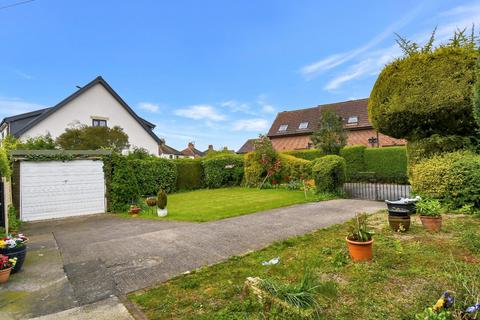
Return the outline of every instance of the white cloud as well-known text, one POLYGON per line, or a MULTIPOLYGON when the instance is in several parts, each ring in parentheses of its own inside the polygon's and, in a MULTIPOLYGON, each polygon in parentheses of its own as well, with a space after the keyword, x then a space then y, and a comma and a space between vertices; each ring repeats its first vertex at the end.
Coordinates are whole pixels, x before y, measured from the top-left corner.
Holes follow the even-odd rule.
POLYGON ((422 4, 420 4, 401 18, 390 25, 380 33, 378 34, 365 44, 353 50, 346 52, 334 54, 311 64, 305 66, 300 69, 300 73, 308 79, 311 79, 321 73, 341 65, 353 59, 377 45, 388 37, 411 21, 420 11, 422 4))
POLYGON ((233 124, 233 130, 236 131, 250 131, 259 132, 263 131, 268 128, 269 124, 267 120, 258 118, 256 119, 247 119, 235 121, 233 124))
POLYGON ((17 69, 16 69, 11 70, 19 77, 26 80, 31 80, 35 78, 33 76, 22 71, 17 69))
POLYGON ((214 121, 221 121, 226 119, 225 115, 220 114, 216 111, 214 107, 209 105, 193 105, 186 108, 176 110, 175 113, 176 115, 196 120, 200 120, 202 119, 214 121))
POLYGON ((229 100, 224 102, 223 102, 219 105, 222 107, 228 108, 231 112, 239 112, 247 114, 253 114, 255 113, 251 111, 251 106, 247 103, 242 103, 235 100, 229 100))
POLYGON ((20 98, 12 97, 6 97, 0 96, 0 115, 4 117, 7 116, 11 116, 32 111, 40 109, 45 108, 43 105, 26 101, 20 98))
POLYGON ((158 112, 160 108, 161 107, 157 104, 149 102, 140 102, 138 105, 138 106, 140 109, 154 113, 158 112))
POLYGON ((263 94, 259 95, 256 102, 261 107, 261 111, 264 113, 274 113, 275 111, 275 107, 269 103, 268 103, 266 94, 263 94))

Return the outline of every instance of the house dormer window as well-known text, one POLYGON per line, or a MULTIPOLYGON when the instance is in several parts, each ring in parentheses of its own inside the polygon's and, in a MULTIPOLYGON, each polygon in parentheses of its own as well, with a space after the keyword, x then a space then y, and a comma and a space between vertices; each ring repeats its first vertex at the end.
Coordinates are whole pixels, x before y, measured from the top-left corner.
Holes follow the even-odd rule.
POLYGON ((307 128, 309 123, 307 122, 301 122, 299 125, 298 129, 305 129, 307 128))
POLYGON ((102 126, 106 127, 107 125, 107 120, 103 119, 92 119, 92 126, 102 126))
POLYGON ((358 124, 358 116, 350 116, 347 121, 347 124, 358 124))
POLYGON ((284 124, 280 125, 280 126, 278 130, 279 131, 286 131, 288 127, 288 126, 287 124, 284 124))

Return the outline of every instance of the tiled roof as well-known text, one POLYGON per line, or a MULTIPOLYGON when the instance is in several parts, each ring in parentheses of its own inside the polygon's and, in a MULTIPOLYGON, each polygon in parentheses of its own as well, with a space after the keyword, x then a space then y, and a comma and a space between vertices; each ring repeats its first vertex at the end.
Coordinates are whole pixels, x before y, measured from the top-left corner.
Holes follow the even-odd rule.
POLYGON ((159 144, 159 154, 170 154, 177 155, 181 155, 183 154, 179 151, 165 144, 159 144))
POLYGON ((243 154, 254 151, 254 142, 258 140, 259 139, 248 139, 237 152, 237 154, 243 154))
POLYGON ((344 121, 344 127, 348 130, 363 129, 372 127, 368 119, 368 99, 360 99, 336 103, 320 105, 315 107, 304 109, 280 112, 274 121, 268 133, 268 137, 304 134, 310 134, 317 130, 321 109, 333 109, 344 121), (347 122, 350 117, 354 117, 357 116, 358 122, 354 124, 348 124, 347 122), (300 124, 305 122, 309 123, 305 129, 299 129, 300 124), (279 131, 280 126, 287 125, 286 131, 279 131))
POLYGON ((181 154, 187 156, 191 156, 195 157, 195 156, 199 157, 203 157, 204 155, 205 154, 201 151, 193 147, 192 148, 188 147, 181 151, 181 154))

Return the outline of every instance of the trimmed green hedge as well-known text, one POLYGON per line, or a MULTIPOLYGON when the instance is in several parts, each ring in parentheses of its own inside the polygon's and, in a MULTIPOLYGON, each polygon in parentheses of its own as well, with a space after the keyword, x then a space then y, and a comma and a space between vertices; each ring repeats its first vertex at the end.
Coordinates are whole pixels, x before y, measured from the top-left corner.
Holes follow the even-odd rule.
POLYGON ((285 154, 279 154, 279 156, 281 167, 278 178, 282 181, 296 181, 306 179, 310 179, 312 175, 311 173, 312 169, 312 162, 308 160, 302 159, 291 155, 285 154))
POLYGON ((458 152, 448 153, 441 155, 436 155, 413 166, 411 182, 413 190, 422 195, 442 200, 454 207, 458 208, 464 205, 473 205, 480 208, 480 155, 467 151, 456 151, 458 152))
POLYGON ((330 192, 334 193, 339 192, 346 180, 346 161, 342 157, 335 155, 328 155, 317 159, 313 162, 312 173, 314 177, 317 189, 317 192, 330 192))
POLYGON ((165 190, 168 194, 176 190, 177 170, 175 164, 170 160, 159 158, 155 158, 151 159, 139 160, 140 159, 128 160, 134 170, 135 174, 141 194, 145 196, 152 195, 156 195, 160 189, 165 190))
POLYGON ((200 159, 178 159, 173 161, 177 168, 177 190, 190 190, 199 189, 204 187, 204 175, 202 163, 200 159))
POLYGON ((137 182, 136 175, 130 162, 124 156, 114 156, 112 159, 113 170, 111 180, 110 204, 110 209, 115 212, 124 212, 128 210, 130 204, 138 199, 141 193, 137 182))
POLYGON ((228 186, 240 185, 244 172, 244 161, 243 156, 235 155, 226 155, 224 156, 220 156, 209 159, 203 161, 203 165, 205 177, 205 185, 209 188, 218 188, 228 186))
POLYGON ((254 152, 249 152, 244 157, 244 182, 245 186, 252 187, 257 187, 262 181, 262 177, 264 173, 264 170, 260 164, 256 161, 254 152))
POLYGON ((284 154, 311 161, 321 157, 324 155, 320 150, 315 149, 311 149, 309 150, 297 150, 282 152, 284 154))
POLYGON ((10 165, 9 163, 7 154, 4 148, 0 148, 0 177, 10 177, 11 173, 10 165))
POLYGON ((351 146, 347 146, 343 148, 340 152, 340 156, 344 158, 346 162, 346 169, 347 181, 352 181, 360 179, 359 172, 365 172, 366 170, 364 155, 365 150, 367 146, 361 145, 353 145, 351 146))
POLYGON ((386 147, 384 148, 367 148, 364 153, 365 165, 365 170, 368 172, 374 172, 377 180, 384 182, 406 183, 408 181, 407 172, 407 164, 406 147, 386 147))

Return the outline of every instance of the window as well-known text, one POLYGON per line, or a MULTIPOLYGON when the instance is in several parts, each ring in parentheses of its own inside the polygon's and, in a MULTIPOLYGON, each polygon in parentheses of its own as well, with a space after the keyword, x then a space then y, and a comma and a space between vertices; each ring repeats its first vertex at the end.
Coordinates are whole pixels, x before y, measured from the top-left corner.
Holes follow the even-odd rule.
POLYGON ((347 124, 357 124, 358 122, 358 116, 350 116, 348 119, 347 124))
POLYGON ((288 126, 287 124, 284 124, 280 125, 280 126, 278 130, 279 131, 286 131, 288 127, 288 126))
POLYGON ((303 122, 299 125, 298 129, 305 129, 307 128, 309 123, 307 122, 303 122))
POLYGON ((92 119, 92 126, 102 126, 106 127, 107 125, 107 120, 99 119, 92 119))

